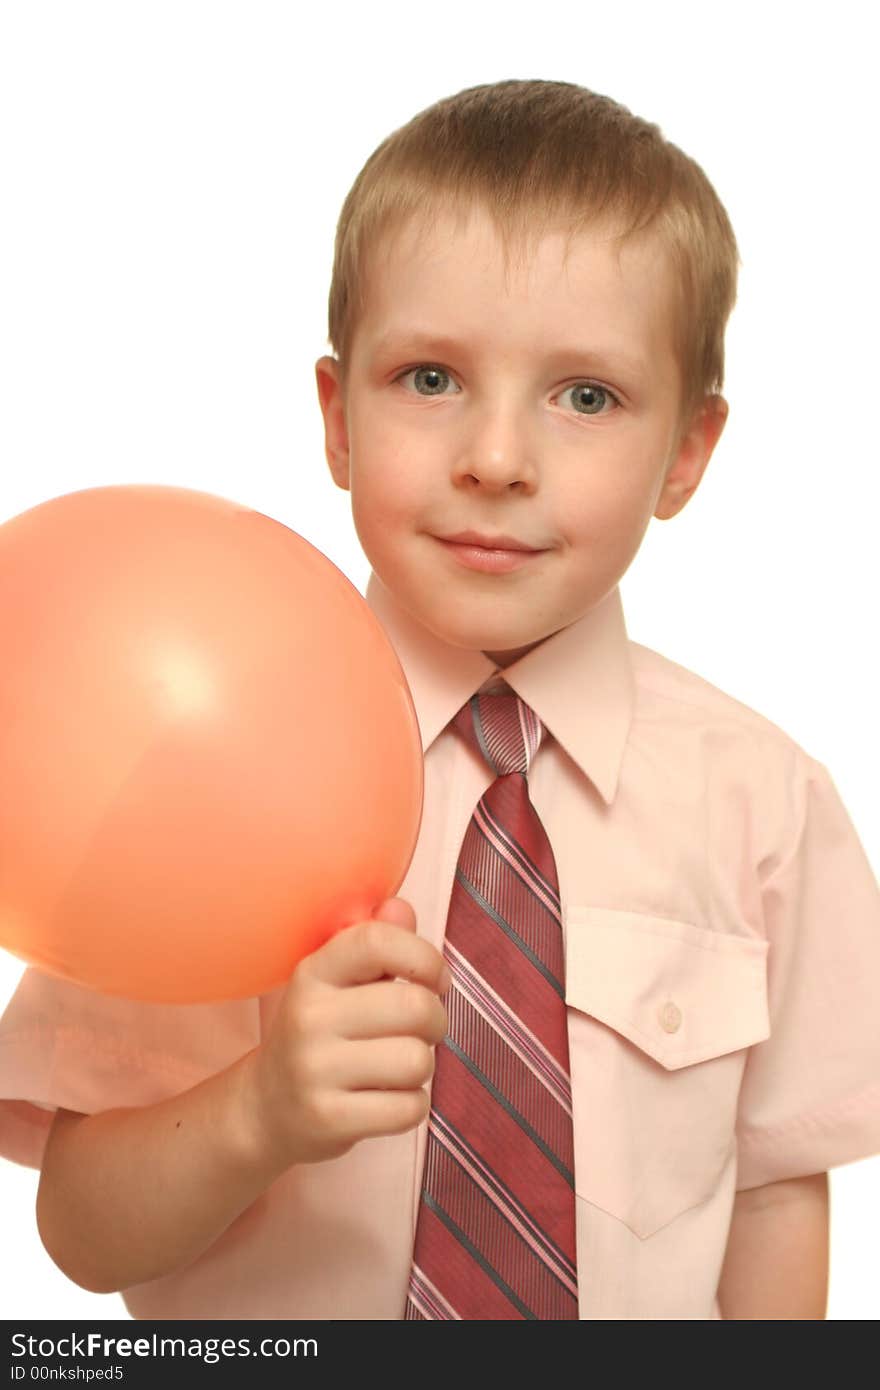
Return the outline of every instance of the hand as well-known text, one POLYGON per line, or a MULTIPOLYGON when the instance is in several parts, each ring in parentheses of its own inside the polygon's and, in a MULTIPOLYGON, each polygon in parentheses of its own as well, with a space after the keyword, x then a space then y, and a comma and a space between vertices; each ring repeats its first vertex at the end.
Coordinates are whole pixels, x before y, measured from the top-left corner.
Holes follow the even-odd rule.
POLYGON ((450 985, 449 971, 439 951, 416 935, 416 916, 410 904, 397 897, 382 903, 371 919, 346 927, 296 965, 266 1037, 250 1056, 250 1122, 261 1156, 282 1169, 296 1163, 312 1162, 340 1156, 362 1138, 406 1132, 423 1121, 430 1110, 426 1085, 434 1073, 434 1049, 447 1033, 447 1013, 439 997, 450 985))

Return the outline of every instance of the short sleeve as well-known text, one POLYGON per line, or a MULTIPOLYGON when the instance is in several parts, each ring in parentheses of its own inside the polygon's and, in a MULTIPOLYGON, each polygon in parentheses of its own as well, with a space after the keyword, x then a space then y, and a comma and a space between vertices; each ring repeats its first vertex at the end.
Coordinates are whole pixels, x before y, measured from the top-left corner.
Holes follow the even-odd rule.
POLYGON ((24 1165, 39 1168, 48 1132, 58 1107, 91 1114, 111 1108, 150 1105, 181 1092, 232 1064, 261 1041, 259 999, 190 1005, 143 1003, 103 995, 28 967, 0 1020, 0 1156, 24 1165))
POLYGON ((740 1093, 737 1118, 738 1190, 823 1171, 880 1152, 880 891, 865 852, 827 769, 797 747, 786 795, 789 829, 782 852, 761 887, 764 921, 769 947, 767 958, 770 1037, 750 1049, 740 1093))

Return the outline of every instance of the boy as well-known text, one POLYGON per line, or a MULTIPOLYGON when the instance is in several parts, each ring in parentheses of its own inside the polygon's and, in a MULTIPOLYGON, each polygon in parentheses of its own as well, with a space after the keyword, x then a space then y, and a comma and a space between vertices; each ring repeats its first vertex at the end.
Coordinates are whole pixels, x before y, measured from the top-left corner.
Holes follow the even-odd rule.
MULTIPOLYGON (((735 295, 737 248, 726 214, 701 170, 650 126, 609 100, 567 83, 509 81, 465 91, 421 113, 368 159, 341 210, 330 299, 331 356, 315 365, 329 464, 336 485, 351 491, 355 527, 373 568, 366 595, 397 650, 416 703, 425 756, 425 808, 418 846, 401 893, 298 965, 285 989, 258 1000, 214 1006, 148 1006, 101 998, 28 970, 0 1028, 6 1156, 43 1166, 36 1213, 45 1248, 72 1280, 97 1291, 121 1290, 133 1316, 151 1318, 374 1318, 487 1316, 472 1289, 484 1274, 494 1318, 543 1316, 493 1267, 477 1235, 461 1232, 451 1281, 422 1252, 440 1118, 427 1119, 462 1001, 460 953, 449 936, 466 835, 499 771, 463 734, 511 691, 528 750, 527 791, 553 852, 540 869, 501 835, 556 908, 563 935, 565 1059, 572 1095, 560 1225, 572 1223, 565 1318, 824 1318, 827 1274, 827 1168, 880 1150, 878 888, 828 772, 762 716, 626 636, 618 588, 652 516, 673 518, 694 494, 724 425, 723 332, 735 295)), ((478 1159, 458 1172, 459 1196, 495 1181, 478 1159)), ((511 1221, 503 1239, 534 1250, 524 1219, 511 1221)), ((529 924, 491 909, 521 948, 529 924)), ((523 1142, 508 1166, 532 1173, 533 1151, 523 1142)), ((537 1142, 520 1100, 501 1106, 537 1142)), ((484 1018, 503 994, 484 993, 484 1018)))

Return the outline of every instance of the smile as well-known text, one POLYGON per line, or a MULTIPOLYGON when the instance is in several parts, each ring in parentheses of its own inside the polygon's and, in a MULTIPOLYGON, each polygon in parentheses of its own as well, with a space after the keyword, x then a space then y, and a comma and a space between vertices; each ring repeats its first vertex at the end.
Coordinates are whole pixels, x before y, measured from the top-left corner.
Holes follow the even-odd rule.
POLYGON ((504 573, 521 568, 541 555, 543 551, 491 549, 471 544, 446 541, 435 538, 442 547, 452 555, 454 559, 467 568, 488 573, 504 573))

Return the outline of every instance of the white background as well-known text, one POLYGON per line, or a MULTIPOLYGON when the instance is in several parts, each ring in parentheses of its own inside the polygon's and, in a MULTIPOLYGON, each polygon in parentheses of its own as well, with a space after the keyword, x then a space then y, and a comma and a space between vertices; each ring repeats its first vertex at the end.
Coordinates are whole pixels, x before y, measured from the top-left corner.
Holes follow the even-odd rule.
MULTIPOLYGON (((731 215, 744 264, 727 342, 730 419, 698 494, 677 519, 653 523, 621 588, 630 636, 693 670, 776 722, 830 770, 875 869, 880 859, 876 742, 877 442, 877 316, 876 129, 870 7, 859 3, 734 5, 674 3, 437 4, 147 3, 27 3, 0 4, 0 521, 50 497, 89 486, 146 481, 192 487, 237 499, 286 523, 326 553, 363 592, 369 570, 351 523, 348 494, 335 489, 326 466, 312 364, 326 350, 326 306, 335 222, 348 186, 377 143, 429 103, 465 87, 510 77, 569 80, 608 94, 656 123, 704 167, 731 215)), ((37 1173, 0 1160, 0 1318, 127 1317, 121 1297, 91 1295, 69 1282, 42 1251, 33 1216, 37 1173)), ((876 1252, 880 1239, 880 1157, 832 1170, 831 1319, 876 1319, 880 1313, 876 1252)), ((0 1010, 13 993, 22 965, 0 951, 0 1010)))

